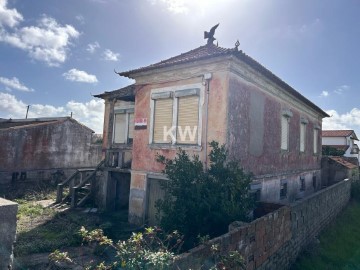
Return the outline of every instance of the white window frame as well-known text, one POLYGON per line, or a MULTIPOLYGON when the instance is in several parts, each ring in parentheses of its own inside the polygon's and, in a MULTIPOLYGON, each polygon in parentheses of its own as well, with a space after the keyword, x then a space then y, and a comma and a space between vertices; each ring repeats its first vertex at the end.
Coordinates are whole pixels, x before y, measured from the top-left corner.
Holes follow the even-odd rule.
POLYGON ((280 134, 280 147, 282 151, 289 151, 289 140, 290 128, 290 124, 289 126, 290 119, 293 115, 291 111, 288 109, 284 109, 282 112, 281 116, 280 134), (284 146, 282 144, 283 138, 283 131, 282 133, 283 125, 283 119, 286 118, 287 122, 287 128, 286 149, 282 147, 284 146))
POLYGON ((318 154, 318 149, 319 141, 318 136, 319 138, 319 130, 321 129, 320 126, 315 125, 315 126, 313 130, 313 154, 316 155, 318 154))
POLYGON ((113 130, 112 143, 115 144, 124 144, 122 145, 130 144, 128 134, 129 136, 129 126, 130 114, 134 114, 134 109, 132 108, 129 108, 125 109, 114 109, 114 113, 113 130), (119 114, 124 114, 126 115, 125 120, 125 131, 124 129, 125 135, 125 142, 123 143, 115 142, 115 133, 116 119, 116 115, 119 114))
MULTIPOLYGON (((201 146, 202 130, 202 111, 204 104, 204 91, 205 89, 203 84, 199 83, 197 84, 191 84, 178 86, 174 86, 154 89, 150 92, 150 125, 149 140, 149 144, 160 144, 153 142, 154 123, 155 103, 155 99, 152 99, 153 95, 160 95, 164 93, 170 92, 173 100, 173 118, 172 125, 177 127, 178 105, 177 99, 187 95, 198 95, 199 97, 198 123, 197 134, 197 144, 178 144, 180 145, 184 145, 184 147, 190 146, 201 146), (196 94, 195 93, 191 94, 192 93, 186 93, 187 91, 192 92, 190 91, 196 90, 196 94), (182 95, 181 91, 184 91, 184 95, 182 95)), ((171 143, 161 143, 161 145, 165 145, 173 146, 177 145, 177 128, 176 128, 174 136, 175 140, 172 140, 171 143)))
POLYGON ((299 149, 301 153, 304 153, 306 151, 306 147, 307 131, 307 125, 309 121, 305 118, 301 118, 300 125, 300 142, 299 149), (302 131, 302 127, 303 129, 303 134, 302 131), (303 150, 302 148, 303 145, 303 150))

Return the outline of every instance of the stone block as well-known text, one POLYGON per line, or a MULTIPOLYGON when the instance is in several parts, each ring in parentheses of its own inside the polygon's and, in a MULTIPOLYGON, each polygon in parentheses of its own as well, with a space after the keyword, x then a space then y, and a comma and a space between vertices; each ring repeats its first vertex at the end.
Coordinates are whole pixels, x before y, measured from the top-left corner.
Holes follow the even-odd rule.
POLYGON ((0 270, 7 270, 12 268, 13 258, 13 245, 15 241, 16 233, 16 226, 17 220, 16 218, 18 207, 17 203, 16 203, 0 198, 0 270))

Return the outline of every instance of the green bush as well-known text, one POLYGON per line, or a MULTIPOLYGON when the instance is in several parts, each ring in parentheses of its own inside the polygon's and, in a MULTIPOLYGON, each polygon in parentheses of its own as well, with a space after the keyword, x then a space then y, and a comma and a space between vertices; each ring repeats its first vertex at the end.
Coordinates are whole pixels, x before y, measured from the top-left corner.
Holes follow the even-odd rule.
POLYGON ((162 187, 165 192, 164 198, 157 201, 156 206, 158 210, 158 217, 161 227, 167 231, 179 230, 185 237, 185 247, 191 247, 196 241, 197 235, 208 235, 213 237, 227 232, 228 225, 235 220, 244 221, 248 220, 248 216, 253 207, 253 201, 249 193, 249 188, 251 180, 251 174, 246 172, 239 166, 239 162, 227 160, 228 152, 223 144, 220 147, 218 143, 213 141, 210 145, 212 149, 209 155, 210 165, 208 170, 204 170, 204 166, 196 154, 191 158, 186 152, 180 149, 176 157, 172 160, 167 159, 163 156, 158 156, 157 161, 165 165, 164 173, 168 176, 169 180, 162 187))

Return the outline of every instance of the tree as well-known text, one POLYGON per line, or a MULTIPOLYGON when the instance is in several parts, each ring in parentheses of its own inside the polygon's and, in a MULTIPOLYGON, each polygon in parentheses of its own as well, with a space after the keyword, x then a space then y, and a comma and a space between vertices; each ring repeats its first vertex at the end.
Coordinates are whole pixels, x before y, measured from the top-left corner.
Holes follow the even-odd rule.
POLYGON ((325 156, 343 156, 345 153, 345 151, 336 149, 335 147, 328 146, 324 146, 322 150, 322 155, 325 156))
POLYGON ((158 217, 161 227, 167 231, 179 230, 185 237, 185 246, 188 247, 195 243, 197 235, 208 235, 212 237, 226 232, 229 224, 235 220, 246 221, 254 205, 249 190, 252 174, 246 172, 242 169, 237 161, 231 161, 227 160, 228 152, 223 144, 220 147, 218 143, 213 141, 210 145, 212 149, 209 155, 210 164, 209 169, 205 172, 203 163, 200 161, 199 156, 195 155, 191 158, 185 151, 180 149, 176 156, 173 160, 167 159, 163 156, 158 156, 157 161, 165 165, 164 172, 170 180, 161 185, 165 192, 164 198, 157 201, 156 206, 158 210, 158 217))

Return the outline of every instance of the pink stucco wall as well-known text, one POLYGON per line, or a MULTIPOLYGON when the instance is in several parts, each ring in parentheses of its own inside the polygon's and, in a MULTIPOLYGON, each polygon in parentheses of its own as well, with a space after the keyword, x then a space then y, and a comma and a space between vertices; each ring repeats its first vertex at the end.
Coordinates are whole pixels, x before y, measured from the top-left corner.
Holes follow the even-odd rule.
MULTIPOLYGON (((132 170, 148 171, 155 172, 162 172, 163 166, 156 161, 156 155, 159 154, 171 159, 176 155, 177 149, 167 149, 151 148, 149 144, 151 111, 150 106, 150 94, 152 89, 175 86, 199 83, 203 82, 200 77, 195 79, 183 80, 173 83, 159 84, 155 84, 143 86, 137 86, 135 102, 135 118, 147 118, 148 125, 146 129, 136 129, 134 133, 132 170)), ((213 73, 213 77, 210 83, 209 100, 209 124, 208 141, 215 140, 223 143, 226 141, 227 109, 227 78, 224 72, 213 73)), ((205 129, 205 106, 204 104, 202 114, 202 147, 194 150, 187 150, 190 155, 199 155, 202 160, 204 159, 205 129)))

